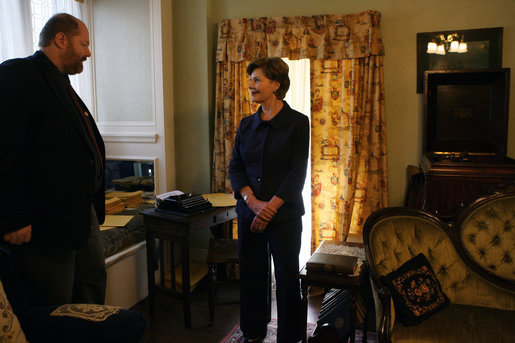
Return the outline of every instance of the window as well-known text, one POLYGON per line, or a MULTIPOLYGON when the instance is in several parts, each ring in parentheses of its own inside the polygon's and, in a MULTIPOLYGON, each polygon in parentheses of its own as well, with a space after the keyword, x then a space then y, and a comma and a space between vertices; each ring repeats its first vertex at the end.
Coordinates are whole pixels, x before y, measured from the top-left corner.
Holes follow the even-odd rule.
MULTIPOLYGON (((77 2, 74 0, 45 0, 13 1, 10 0, 6 1, 0 1, 0 63, 8 59, 28 56, 38 50, 39 34, 47 20, 55 13, 68 13, 86 22, 87 14, 87 0, 82 3, 77 2)), ((89 64, 85 62, 84 70, 81 74, 75 75, 70 77, 72 85, 85 103, 91 110, 91 97, 92 91, 91 70, 89 64)))
MULTIPOLYGON (((285 101, 294 109, 304 114, 310 118, 311 101, 310 100, 310 59, 292 60, 282 59, 288 64, 289 68, 290 88, 285 97, 285 101)), ((303 225, 301 250, 299 256, 299 265, 304 265, 311 255, 311 234, 312 230, 311 211, 311 166, 309 157, 305 184, 304 185, 303 195, 304 205, 306 213, 302 218, 303 225)))
POLYGON ((39 34, 47 20, 51 17, 52 13, 52 0, 31 0, 31 16, 33 44, 33 50, 35 51, 39 49, 38 45, 39 39, 39 34))

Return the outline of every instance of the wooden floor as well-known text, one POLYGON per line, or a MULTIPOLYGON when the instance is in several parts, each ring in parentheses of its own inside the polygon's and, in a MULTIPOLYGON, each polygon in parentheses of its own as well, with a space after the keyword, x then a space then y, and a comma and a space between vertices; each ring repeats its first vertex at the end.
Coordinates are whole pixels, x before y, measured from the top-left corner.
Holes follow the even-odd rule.
MULTIPOLYGON (((239 304, 223 305, 216 305, 214 323, 209 327, 208 297, 207 284, 204 280, 192 293, 192 329, 184 329, 183 313, 181 301, 159 293, 156 297, 156 313, 152 318, 148 314, 148 302, 146 298, 131 309, 143 312, 149 320, 149 328, 144 338, 143 343, 217 343, 226 336, 235 325, 239 323, 239 304)), ((323 296, 309 297, 308 308, 308 322, 316 323, 323 296)), ((238 299, 238 284, 227 284, 219 287, 218 294, 218 299, 223 300, 238 299)), ((275 296, 273 296, 272 313, 272 318, 277 318, 276 311, 275 296)))

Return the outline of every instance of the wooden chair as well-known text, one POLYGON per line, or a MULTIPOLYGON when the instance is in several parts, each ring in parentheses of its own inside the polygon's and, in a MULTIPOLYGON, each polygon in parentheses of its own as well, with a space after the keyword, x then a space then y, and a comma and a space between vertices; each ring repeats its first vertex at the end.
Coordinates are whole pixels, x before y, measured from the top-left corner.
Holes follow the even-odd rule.
MULTIPOLYGON (((237 279, 223 280, 217 280, 219 264, 232 264, 234 265, 238 263, 238 239, 215 238, 211 238, 210 241, 207 259, 208 269, 209 304, 209 324, 212 325, 214 318, 214 310, 216 294, 216 284, 239 281, 237 279)), ((271 257, 269 257, 269 278, 270 282, 268 286, 268 299, 270 299, 268 303, 268 322, 271 321, 271 291, 272 287, 271 282, 271 257)), ((231 304, 235 304, 239 303, 239 298, 238 300, 220 301, 216 303, 220 305, 231 304)))
MULTIPOLYGON (((217 280, 218 272, 218 264, 238 264, 238 239, 210 238, 209 249, 207 258, 208 270, 209 303, 209 321, 212 325, 214 317, 214 309, 216 294, 216 284, 221 282, 221 280, 217 280)), ((239 303, 239 300, 234 300, 232 301, 228 301, 218 302, 218 304, 232 304, 239 303)), ((236 280, 223 280, 229 282, 238 281, 236 280)))

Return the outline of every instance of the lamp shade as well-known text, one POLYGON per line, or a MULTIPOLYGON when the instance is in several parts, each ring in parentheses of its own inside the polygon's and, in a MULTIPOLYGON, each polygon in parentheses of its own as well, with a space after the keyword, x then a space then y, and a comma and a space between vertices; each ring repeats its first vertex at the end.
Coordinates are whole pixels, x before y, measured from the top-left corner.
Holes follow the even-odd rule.
POLYGON ((453 41, 450 43, 449 52, 457 52, 459 51, 459 47, 460 43, 457 41, 453 41))
POLYGON ((428 42, 427 47, 427 53, 432 54, 436 53, 437 51, 437 44, 434 42, 428 42))

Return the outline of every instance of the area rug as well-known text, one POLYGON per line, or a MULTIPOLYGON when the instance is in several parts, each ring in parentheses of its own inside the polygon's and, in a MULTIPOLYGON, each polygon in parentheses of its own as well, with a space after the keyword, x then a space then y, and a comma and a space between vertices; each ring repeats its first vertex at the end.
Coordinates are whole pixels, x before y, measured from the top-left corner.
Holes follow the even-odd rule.
MULTIPOLYGON (((244 343, 244 338, 238 323, 228 334, 227 336, 220 341, 220 343, 244 343)), ((276 343, 277 339, 276 340, 277 324, 277 319, 272 319, 268 326, 267 335, 264 340, 264 343, 276 343)), ((312 335, 317 325, 312 323, 307 323, 307 331, 308 337, 312 335)))

